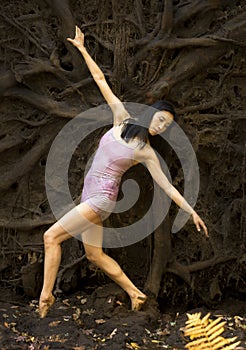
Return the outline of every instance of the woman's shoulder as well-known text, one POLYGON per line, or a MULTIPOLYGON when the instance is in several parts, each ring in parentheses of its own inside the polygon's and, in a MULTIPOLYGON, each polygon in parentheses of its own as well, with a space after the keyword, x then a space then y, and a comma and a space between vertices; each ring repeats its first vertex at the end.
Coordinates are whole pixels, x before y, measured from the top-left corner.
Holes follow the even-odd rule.
POLYGON ((113 135, 116 139, 120 139, 121 138, 121 134, 123 126, 123 125, 124 124, 120 123, 116 125, 115 125, 111 128, 113 135))
POLYGON ((135 139, 132 139, 127 142, 121 137, 122 131, 124 126, 120 124, 118 125, 113 127, 112 130, 112 134, 115 140, 116 140, 120 143, 123 144, 129 148, 130 148, 134 149, 138 147, 139 143, 139 140, 135 139))
POLYGON ((143 147, 141 146, 137 147, 134 152, 135 159, 141 162, 146 162, 146 161, 151 159, 155 157, 155 153, 153 149, 149 143, 146 143, 143 147))

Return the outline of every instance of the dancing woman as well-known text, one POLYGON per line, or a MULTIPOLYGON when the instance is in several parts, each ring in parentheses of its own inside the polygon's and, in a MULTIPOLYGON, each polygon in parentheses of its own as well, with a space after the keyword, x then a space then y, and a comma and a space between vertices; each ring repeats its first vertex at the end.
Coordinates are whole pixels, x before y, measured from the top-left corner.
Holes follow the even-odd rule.
POLYGON ((131 300, 131 310, 139 310, 148 297, 138 289, 126 275, 115 261, 103 252, 102 247, 103 227, 102 223, 109 215, 113 211, 117 198, 121 177, 130 167, 140 162, 145 164, 154 180, 178 206, 190 214, 198 231, 202 228, 208 237, 208 232, 206 226, 200 217, 168 180, 162 170, 158 159, 148 140, 149 134, 153 136, 164 132, 174 120, 175 111, 172 105, 166 101, 159 101, 154 104, 152 113, 145 113, 143 117, 138 120, 131 117, 120 100, 114 94, 106 81, 103 73, 88 53, 84 45, 84 36, 80 29, 76 27, 75 39, 70 38, 66 39, 77 47, 84 59, 95 81, 113 113, 113 126, 102 138, 90 169, 86 176, 80 204, 66 214, 46 231, 44 235, 45 256, 44 269, 44 281, 39 303, 39 311, 41 318, 45 317, 55 300, 52 293, 61 259, 61 243, 79 232, 81 233, 86 256, 88 260, 98 267, 123 289, 127 292, 131 300))

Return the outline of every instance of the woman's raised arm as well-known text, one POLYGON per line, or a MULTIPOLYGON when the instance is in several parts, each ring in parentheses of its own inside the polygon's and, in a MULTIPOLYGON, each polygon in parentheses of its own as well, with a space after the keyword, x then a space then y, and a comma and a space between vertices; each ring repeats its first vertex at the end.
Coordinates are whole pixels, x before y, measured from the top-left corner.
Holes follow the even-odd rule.
POLYGON ((87 51, 84 45, 84 35, 81 31, 77 25, 76 27, 76 31, 74 39, 70 38, 66 39, 73 44, 80 51, 83 56, 86 63, 92 75, 92 76, 99 88, 106 101, 109 105, 113 113, 114 119, 114 126, 120 123, 124 120, 130 117, 122 102, 120 100, 112 91, 107 82, 103 73, 96 63, 91 57, 87 51))

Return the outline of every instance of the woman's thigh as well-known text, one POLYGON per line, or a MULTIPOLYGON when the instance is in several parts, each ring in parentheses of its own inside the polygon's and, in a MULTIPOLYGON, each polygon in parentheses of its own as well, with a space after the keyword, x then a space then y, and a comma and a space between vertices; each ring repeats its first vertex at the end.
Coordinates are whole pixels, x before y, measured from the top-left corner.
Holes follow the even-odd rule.
POLYGON ((100 218, 94 210, 89 207, 86 203, 82 203, 77 206, 71 210, 58 220, 48 231, 48 232, 52 234, 52 238, 56 239, 59 243, 72 237, 75 237, 79 235, 79 240, 82 233, 87 231, 93 230, 94 227, 101 227, 102 223, 100 218))
POLYGON ((103 236, 103 229, 102 225, 93 225, 90 227, 82 233, 81 238, 82 236, 82 241, 85 249, 86 255, 91 255, 91 253, 102 252, 103 236))

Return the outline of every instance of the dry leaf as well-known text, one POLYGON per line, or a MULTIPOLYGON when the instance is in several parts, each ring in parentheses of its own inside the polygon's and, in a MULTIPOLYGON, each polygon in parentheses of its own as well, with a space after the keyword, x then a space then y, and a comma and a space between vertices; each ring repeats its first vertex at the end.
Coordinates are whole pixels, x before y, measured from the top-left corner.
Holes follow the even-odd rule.
POLYGON ((71 319, 71 316, 63 316, 63 320, 67 322, 68 321, 71 319))
POLYGON ((95 311, 95 309, 88 309, 86 310, 85 311, 84 309, 83 314, 92 315, 95 311))
POLYGON ((55 334, 54 335, 50 335, 49 337, 49 341, 63 343, 67 341, 68 340, 63 338, 59 335, 55 334))
POLYGON ((126 348, 134 350, 136 349, 140 349, 140 347, 137 343, 131 342, 130 344, 126 343, 126 348))
POLYGON ((70 306, 69 299, 66 299, 61 302, 67 306, 70 306))
POLYGON ((106 322, 104 319, 97 319, 94 321, 98 324, 102 324, 106 322))
POLYGON ((66 306, 59 306, 58 309, 61 310, 67 310, 69 308, 66 306))
POLYGON ((115 328, 111 333, 108 338, 111 339, 112 339, 113 336, 116 335, 117 331, 117 328, 115 328))
POLYGON ((49 325, 51 327, 57 326, 57 325, 61 323, 61 321, 52 321, 54 322, 50 322, 49 325))
POLYGON ((80 308, 76 308, 76 314, 75 312, 72 316, 74 321, 75 320, 76 321, 80 318, 81 312, 80 308))
POLYGON ((86 330, 82 329, 82 333, 88 336, 93 334, 93 331, 95 330, 91 329, 84 329, 86 330))
POLYGON ((169 335, 170 334, 170 330, 167 328, 162 329, 164 330, 160 330, 155 334, 160 335, 162 336, 163 335, 169 335))

